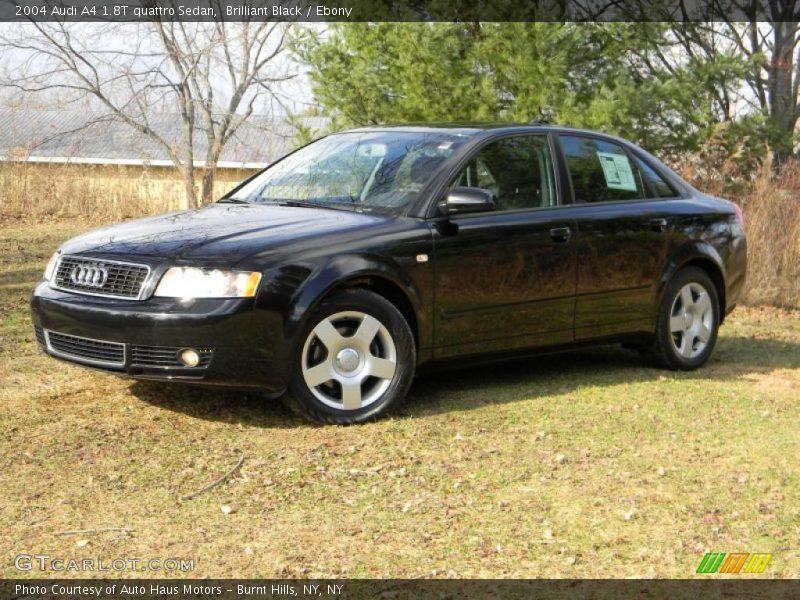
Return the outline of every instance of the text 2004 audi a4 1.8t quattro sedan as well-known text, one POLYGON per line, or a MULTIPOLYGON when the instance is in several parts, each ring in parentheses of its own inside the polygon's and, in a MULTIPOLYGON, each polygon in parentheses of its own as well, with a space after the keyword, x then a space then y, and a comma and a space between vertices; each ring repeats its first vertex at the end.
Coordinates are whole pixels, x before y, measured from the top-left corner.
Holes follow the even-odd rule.
POLYGON ((719 326, 738 301, 746 274, 746 245, 741 214, 734 204, 701 194, 649 154, 628 142, 594 132, 535 125, 364 128, 330 135, 284 157, 209 207, 136 220, 90 232, 66 242, 50 261, 31 301, 36 338, 48 355, 128 376, 262 390, 285 398, 293 409, 315 422, 350 423, 377 417, 403 401, 418 367, 438 360, 466 364, 485 357, 616 341, 640 347, 668 369, 694 369, 709 359, 719 326))

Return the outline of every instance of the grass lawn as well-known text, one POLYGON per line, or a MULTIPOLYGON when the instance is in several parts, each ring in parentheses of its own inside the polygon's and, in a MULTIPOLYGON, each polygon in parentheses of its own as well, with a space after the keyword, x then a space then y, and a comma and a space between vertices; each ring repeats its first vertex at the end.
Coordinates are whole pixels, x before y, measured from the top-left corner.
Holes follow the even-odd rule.
POLYGON ((130 381, 67 365, 44 356, 36 349, 28 314, 28 296, 57 243, 88 226, 77 222, 34 223, 0 222, 0 461, 0 577, 47 576, 40 572, 19 573, 13 559, 20 553, 69 558, 182 558, 195 560, 195 577, 692 577, 705 551, 774 553, 763 577, 799 577, 800 565, 800 312, 738 308, 723 326, 717 349, 707 367, 693 373, 673 373, 643 366, 635 353, 612 347, 418 379, 402 412, 387 420, 356 427, 312 426, 290 415, 279 403, 246 395, 130 381), (226 483, 187 502, 179 498, 205 486, 233 467, 243 454, 243 467, 226 483), (126 531, 63 532, 106 527, 131 529, 126 531))

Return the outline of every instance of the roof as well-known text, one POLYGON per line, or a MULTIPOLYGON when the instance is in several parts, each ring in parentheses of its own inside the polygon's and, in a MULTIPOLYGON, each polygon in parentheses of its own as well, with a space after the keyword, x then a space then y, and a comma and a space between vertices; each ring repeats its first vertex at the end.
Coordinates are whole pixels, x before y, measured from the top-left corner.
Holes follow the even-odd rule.
MULTIPOLYGON (((151 138, 118 119, 74 111, 14 108, 0 109, 0 160, 61 163, 172 166, 172 161, 166 149, 151 138)), ((236 134, 225 146, 218 166, 224 168, 263 168, 290 150, 292 131, 287 122, 254 115, 240 126, 236 134)), ((172 144, 178 145, 182 135, 180 118, 174 114, 153 114, 149 120, 153 129, 172 144)), ((201 131, 195 131, 195 166, 203 166, 207 144, 206 135, 201 131)))
POLYGON ((505 122, 434 122, 430 123, 420 122, 410 123, 386 124, 353 128, 347 131, 376 131, 399 130, 413 132, 424 132, 441 131, 454 134, 465 135, 473 135, 485 130, 509 128, 516 128, 528 126, 529 124, 505 122))
POLYGON ((488 136, 495 132, 518 133, 537 133, 550 132, 562 134, 583 135, 598 137, 624 145, 642 150, 631 141, 609 133, 566 125, 560 125, 537 121, 532 121, 528 123, 508 122, 468 122, 405 124, 377 125, 340 131, 336 133, 365 132, 377 132, 400 131, 412 133, 431 133, 436 132, 459 136, 488 136))
POLYGON ((419 133, 442 132, 457 135, 477 135, 483 133, 495 131, 550 131, 580 133, 615 137, 602 132, 537 121, 532 121, 528 123, 512 122, 446 122, 395 124, 386 124, 360 127, 338 132, 399 131, 419 133))

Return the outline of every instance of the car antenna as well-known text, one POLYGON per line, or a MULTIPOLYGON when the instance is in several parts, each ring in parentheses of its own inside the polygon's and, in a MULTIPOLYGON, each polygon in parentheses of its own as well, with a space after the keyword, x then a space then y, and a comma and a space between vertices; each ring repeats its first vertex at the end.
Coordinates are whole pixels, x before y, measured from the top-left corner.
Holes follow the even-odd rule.
POLYGON ((535 125, 547 125, 552 124, 554 115, 553 109, 549 107, 540 107, 539 109, 540 117, 530 120, 528 124, 535 125))

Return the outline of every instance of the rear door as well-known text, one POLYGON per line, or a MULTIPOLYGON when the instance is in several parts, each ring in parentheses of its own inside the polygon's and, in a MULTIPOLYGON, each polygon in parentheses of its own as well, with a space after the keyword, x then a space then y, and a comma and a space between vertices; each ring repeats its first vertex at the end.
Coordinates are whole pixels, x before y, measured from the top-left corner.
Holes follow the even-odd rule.
POLYGON ((436 357, 443 357, 572 342, 576 264, 576 256, 572 236, 575 225, 558 201, 558 189, 552 141, 547 135, 526 134, 503 138, 488 144, 474 154, 452 182, 452 186, 482 187, 496 196, 497 208, 493 211, 452 216, 439 222, 436 229, 436 357))
POLYGON ((559 142, 569 173, 573 204, 570 213, 576 224, 577 279, 575 313, 575 340, 588 339, 623 333, 652 330, 655 314, 656 283, 664 265, 674 223, 674 219, 635 156, 629 153, 622 145, 589 135, 561 134, 559 142))

